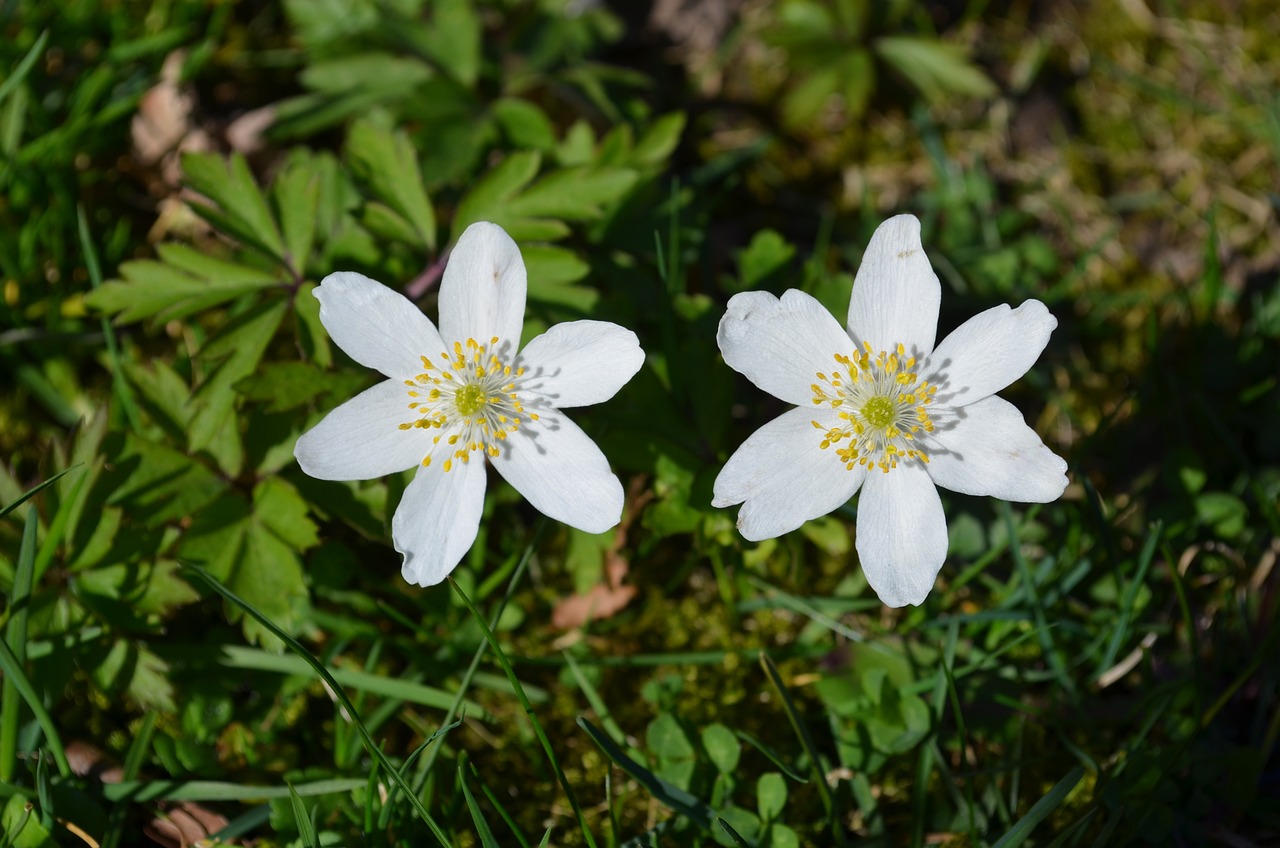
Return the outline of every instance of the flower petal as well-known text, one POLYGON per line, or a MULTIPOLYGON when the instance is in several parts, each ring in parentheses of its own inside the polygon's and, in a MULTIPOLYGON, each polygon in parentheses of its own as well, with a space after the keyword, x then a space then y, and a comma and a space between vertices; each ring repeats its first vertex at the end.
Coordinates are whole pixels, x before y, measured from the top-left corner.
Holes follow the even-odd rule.
POLYGON ((408 407, 410 400, 406 387, 400 380, 385 380, 338 406, 296 441, 294 453, 303 471, 313 478, 328 480, 361 480, 372 479, 412 468, 432 451, 431 432, 417 428, 401 430, 398 425, 418 418, 408 407))
POLYGON ((993 396, 935 419, 935 429, 930 438, 928 472, 936 484, 949 490, 971 495, 990 496, 1010 501, 1044 503, 1059 498, 1067 485, 1066 462, 1046 447, 1034 430, 1027 426, 1017 408, 1001 398, 993 396))
POLYGON ((864 254, 854 282, 847 319, 848 332, 858 344, 870 343, 874 351, 893 351, 897 344, 902 343, 910 355, 922 360, 934 349, 941 293, 940 283, 923 249, 919 222, 913 215, 899 215, 884 222, 875 231, 864 254))
POLYGON ((454 462, 450 471, 444 472, 442 461, 433 461, 430 466, 420 468, 405 491, 393 517, 392 528, 395 547, 403 556, 402 574, 408 583, 426 587, 438 584, 450 574, 475 540, 482 512, 486 482, 486 462, 478 455, 467 462, 454 462))
POLYGON ((736 294, 730 300, 717 332, 717 342, 727 364, 765 391, 787 402, 803 406, 812 405, 813 394, 810 388, 817 372, 829 372, 835 365, 834 354, 848 355, 853 349, 853 343, 835 318, 813 297, 795 289, 786 291, 780 300, 767 292, 747 292, 736 294))
POLYGON ((539 393, 551 407, 563 408, 595 404, 609 399, 638 371, 644 361, 644 355, 633 332, 610 322, 583 320, 557 324, 529 342, 520 355, 519 362, 527 370, 520 389, 539 393))
POLYGON ((611 471, 607 460, 596 444, 575 424, 555 408, 539 412, 540 420, 524 422, 519 430, 507 438, 502 451, 492 462, 500 474, 536 508, 549 517, 589 533, 600 533, 619 523, 624 501, 622 485, 611 471))
POLYGON ((440 333, 449 345, 470 339, 486 345, 493 336, 499 337, 498 349, 510 357, 518 347, 523 323, 527 287, 526 270, 518 246, 500 226, 486 222, 477 222, 466 229, 453 249, 445 269, 439 297, 440 333), (510 346, 504 352, 504 342, 510 346))
POLYGON ((826 427, 842 423, 833 413, 799 408, 787 412, 760 428, 747 439, 730 458, 714 482, 712 506, 723 507, 744 503, 737 520, 738 529, 747 540, 756 541, 776 537, 799 527, 806 521, 829 513, 850 499, 865 479, 867 472, 861 465, 848 471, 832 449, 820 449, 823 434, 811 424, 815 418, 826 427))
POLYGON ((327 276, 312 294, 321 302, 320 318, 335 343, 354 360, 389 377, 402 379, 421 372, 421 355, 433 356, 443 349, 439 334, 429 319, 409 299, 383 285, 356 272, 337 272, 327 276))
POLYGON ((946 557, 948 540, 945 517, 936 488, 926 471, 917 463, 903 463, 888 473, 871 473, 864 486, 858 503, 856 547, 867 580, 882 602, 891 607, 921 604, 927 596, 946 557))
POLYGON ((1044 304, 1036 300, 1028 300, 1016 309, 1001 304, 972 317, 946 337, 929 358, 920 372, 923 378, 938 387, 934 402, 939 406, 964 406, 991 396, 1025 374, 1043 351, 1057 322, 1044 304))

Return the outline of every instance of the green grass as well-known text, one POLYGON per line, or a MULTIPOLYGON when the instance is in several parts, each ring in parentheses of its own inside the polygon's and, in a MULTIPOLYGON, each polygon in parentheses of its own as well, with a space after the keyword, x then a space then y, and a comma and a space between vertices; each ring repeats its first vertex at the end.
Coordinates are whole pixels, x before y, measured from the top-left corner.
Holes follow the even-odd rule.
POLYGON ((621 3, 566 12, 555 3, 454 0, 423 4, 77 4, 64 13, 21 0, 0 16, 0 364, 11 377, 0 389, 0 675, 0 846, 146 845, 145 828, 178 808, 201 813, 221 843, 270 846, 565 845, 635 846, 1264 844, 1275 836, 1280 640, 1274 609, 1280 518, 1277 357, 1280 334, 1274 9, 1249 0, 1228 21, 1215 3, 1062 5, 1029 17, 1009 4, 866 5, 856 2, 757 4, 718 34, 689 19, 647 27, 621 3), (1043 299, 1060 323, 1037 366, 1004 394, 1071 468, 1063 499, 1035 507, 943 493, 951 536, 947 563, 923 606, 887 611, 865 584, 853 546, 857 500, 777 540, 748 544, 710 500, 714 475, 747 435, 784 409, 724 366, 713 339, 727 299, 741 290, 802 288, 842 317, 864 245, 880 220, 912 211, 944 288, 939 336, 991 305, 1043 299), (544 519, 493 475, 477 541, 447 585, 421 590, 402 581, 388 526, 408 476, 345 485, 307 479, 291 456, 296 436, 373 379, 329 343, 310 289, 332 270, 357 270, 415 295, 433 318, 439 274, 464 223, 496 220, 521 243, 530 276, 527 338, 558 322, 592 317, 634 328, 647 354, 645 367, 611 402, 573 413, 610 459, 629 496, 620 528, 595 537, 544 519), (605 582, 610 567, 636 594, 620 612, 564 632, 551 624, 559 603, 605 582), (139 117, 175 122, 174 150, 150 162, 133 143, 139 117), (239 117, 267 105, 275 120, 242 151, 239 117), (177 90, 147 95, 175 54, 177 90))

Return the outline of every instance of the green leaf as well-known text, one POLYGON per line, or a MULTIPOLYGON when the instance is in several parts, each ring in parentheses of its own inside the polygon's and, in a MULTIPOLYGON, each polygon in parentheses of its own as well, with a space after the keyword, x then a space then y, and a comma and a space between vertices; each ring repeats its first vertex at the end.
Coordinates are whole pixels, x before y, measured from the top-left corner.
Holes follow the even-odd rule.
POLYGON ((767 772, 759 777, 757 781, 757 810, 761 818, 766 822, 770 822, 777 818, 785 808, 788 793, 785 781, 782 775, 776 772, 767 772))
POLYGON ((738 278, 727 287, 732 291, 742 291, 779 286, 785 281, 784 273, 794 258, 797 249, 775 230, 766 229, 757 232, 745 249, 738 253, 737 258, 739 270, 738 278))
POLYGON ((965 48, 932 39, 907 36, 884 36, 875 40, 874 49, 881 58, 905 77, 931 101, 940 101, 951 95, 990 97, 998 90, 987 76, 969 62, 965 48))
POLYGON ((108 693, 123 691, 138 704, 168 712, 175 712, 174 689, 168 678, 169 666, 142 643, 131 640, 117 640, 98 661, 92 672, 95 681, 102 690, 108 693))
POLYGON ((287 254, 282 237, 265 199, 242 156, 235 153, 226 161, 219 154, 185 153, 181 160, 185 181, 193 189, 213 201, 215 207, 193 203, 194 209, 218 228, 247 244, 260 248, 276 259, 286 262, 287 254))
POLYGON ((23 795, 15 794, 10 796, 0 816, 0 829, 8 845, 14 848, 60 848, 50 832, 41 824, 41 817, 23 795))
POLYGON ((288 304, 281 300, 262 304, 227 325, 201 348, 198 355, 205 364, 217 363, 211 373, 196 389, 192 397, 193 414, 188 427, 189 447, 192 452, 207 451, 225 472, 233 476, 238 475, 243 458, 243 450, 238 421, 234 409, 237 397, 234 386, 256 369, 267 346, 275 335, 288 304))
POLYGON ((481 24, 470 0, 434 0, 431 6, 434 12, 431 25, 419 41, 440 69, 468 88, 475 84, 479 73, 481 53, 481 24))
POLYGON ((509 217, 505 213, 506 207, 511 198, 532 181, 538 171, 542 157, 537 151, 523 151, 510 154, 499 165, 478 181, 460 201, 454 217, 451 239, 455 243, 467 226, 478 221, 487 220, 502 224, 509 217))
MULTIPOLYGON (((361 120, 353 124, 347 140, 347 152, 353 168, 359 177, 368 184, 374 195, 402 218, 413 235, 409 243, 433 253, 436 245, 436 223, 433 209, 422 180, 416 154, 407 134, 402 131, 390 131, 368 120, 361 120)), ((389 212, 376 213, 389 220, 389 212)))
POLYGON ((202 465, 183 453, 151 442, 133 434, 128 434, 120 455, 113 458, 114 472, 108 482, 111 492, 108 503, 120 506, 145 526, 153 527, 193 515, 217 498, 227 487, 226 483, 202 465))
POLYGON ((319 543, 316 525, 308 518, 308 505, 290 484, 281 478, 273 477, 263 481, 254 489, 254 515, 267 528, 298 551, 305 551, 319 543))
POLYGON ((646 745, 660 760, 692 759, 695 754, 695 749, 677 720, 669 712, 658 715, 649 725, 646 734, 646 745))
POLYGON ((402 93, 409 93, 435 76, 434 70, 420 59, 410 56, 396 56, 382 52, 356 54, 311 62, 298 78, 308 89, 326 94, 329 100, 354 92, 375 92, 385 98, 402 93))
POLYGON ((603 205, 616 201, 634 185, 638 177, 637 172, 628 169, 579 167, 559 170, 544 176, 508 204, 503 214, 511 218, 553 218, 567 220, 589 220, 601 216, 603 205))
POLYGON ((841 75, 843 86, 842 92, 848 117, 853 120, 859 120, 865 113, 875 86, 875 68, 872 54, 865 48, 856 48, 841 60, 841 75))
MULTIPOLYGON (((238 495, 228 494, 197 515, 182 543, 181 552, 183 558, 203 564, 211 574, 287 632, 295 631, 304 619, 308 593, 297 553, 316 543, 316 527, 307 517, 305 504, 291 487, 278 478, 269 478, 255 488, 253 506, 238 495)), ((244 618, 245 638, 265 644, 271 634, 253 618, 244 618)), ((229 619, 234 621, 243 617, 238 607, 228 606, 229 619)))
POLYGON ((783 100, 782 118, 785 125, 792 128, 797 128, 809 123, 815 119, 838 88, 840 83, 839 67, 830 66, 818 70, 804 78, 787 93, 783 100))
POLYGON ((538 106, 525 100, 509 97, 496 100, 491 108, 496 120, 513 147, 519 149, 549 152, 554 148, 556 141, 554 130, 550 120, 538 106))
POLYGON ((130 384, 138 391, 140 407, 151 419, 172 441, 184 443, 186 428, 190 415, 188 404, 190 396, 190 388, 186 380, 162 359, 155 359, 147 366, 135 363, 124 363, 124 373, 130 384))
POLYGON ((156 247, 161 259, 123 262, 120 267, 122 279, 109 281, 85 296, 85 303, 90 307, 115 316, 118 324, 152 318, 160 322, 177 319, 235 300, 243 296, 283 285, 277 273, 215 258, 178 244, 161 244, 156 247))
POLYGON ((683 112, 675 112, 664 115, 647 128, 636 143, 630 160, 639 165, 658 167, 664 164, 671 155, 679 141, 687 119, 683 112))
POLYGON ((269 413, 282 412, 302 406, 321 395, 328 394, 344 400, 355 394, 368 381, 364 375, 341 371, 325 372, 306 362, 290 361, 263 364, 253 373, 237 381, 234 386, 235 391, 247 400, 265 404, 265 411, 269 413))
POLYGON ((290 159, 277 176, 273 188, 276 207, 279 213, 283 238, 286 249, 285 263, 292 271, 295 279, 301 280, 305 275, 314 239, 319 208, 322 177, 310 159, 295 157, 290 159))
POLYGON ((724 724, 714 723, 702 729, 701 734, 702 744, 712 762, 721 774, 731 774, 737 767, 741 753, 741 744, 737 738, 724 724))

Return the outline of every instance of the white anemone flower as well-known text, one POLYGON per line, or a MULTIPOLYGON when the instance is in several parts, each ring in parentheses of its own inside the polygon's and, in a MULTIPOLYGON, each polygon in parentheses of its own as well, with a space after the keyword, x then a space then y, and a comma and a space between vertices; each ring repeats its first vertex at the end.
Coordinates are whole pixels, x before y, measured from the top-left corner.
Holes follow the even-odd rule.
POLYGON ((462 234, 445 269, 439 295, 439 329, 406 297, 358 273, 340 272, 329 275, 314 292, 321 304, 320 318, 335 343, 354 360, 388 377, 335 409, 296 442, 295 455, 305 473, 324 480, 365 480, 417 467, 392 520, 393 542, 403 557, 403 576, 410 583, 428 587, 444 580, 475 541, 486 487, 486 458, 509 483, 543 514, 586 532, 603 532, 620 522, 624 490, 598 446, 560 410, 601 402, 613 396, 640 368, 645 357, 633 332, 608 322, 585 320, 557 324, 517 352, 522 330, 527 287, 525 266, 516 243, 497 224, 475 223, 462 234))
POLYGON ((1057 322, 1043 303, 1030 299, 1016 309, 997 305, 964 323, 934 348, 941 288, 921 245, 919 220, 904 214, 884 222, 873 235, 855 279, 845 328, 810 295, 790 289, 780 299, 764 291, 735 294, 719 326, 717 341, 726 362, 764 391, 797 406, 756 431, 735 452, 715 480, 713 506, 743 504, 736 523, 744 538, 755 541, 776 537, 841 506, 861 489, 856 522, 856 549, 869 584, 885 604, 896 607, 924 602, 945 559, 948 546, 947 526, 937 488, 1019 502, 1050 502, 1066 489, 1066 463, 1047 448, 1013 405, 993 395, 1026 373, 1043 350, 1057 322))

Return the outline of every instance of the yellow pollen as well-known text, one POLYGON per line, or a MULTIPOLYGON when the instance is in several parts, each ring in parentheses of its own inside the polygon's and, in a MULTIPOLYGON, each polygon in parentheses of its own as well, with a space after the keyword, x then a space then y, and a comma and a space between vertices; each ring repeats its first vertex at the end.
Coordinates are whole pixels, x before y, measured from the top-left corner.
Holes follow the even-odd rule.
POLYGON ((826 450, 834 445, 837 458, 849 471, 859 466, 887 473, 903 461, 912 460, 927 463, 929 458, 916 446, 915 435, 921 431, 932 432, 934 428, 927 407, 932 402, 936 389, 920 379, 915 370, 917 363, 901 343, 878 353, 865 341, 863 350, 847 355, 837 353, 832 356, 839 368, 830 373, 816 372, 818 382, 811 385, 814 406, 829 408, 837 414, 840 424, 829 427, 816 420, 811 422, 820 434, 819 448, 826 450))
MULTIPOLYGON (((525 411, 519 395, 525 370, 505 361, 495 350, 500 339, 493 337, 485 344, 472 338, 455 342, 436 359, 420 356, 423 372, 404 382, 412 399, 408 406, 415 419, 397 425, 400 430, 435 429, 432 446, 439 445, 443 436, 448 447, 443 452, 441 467, 447 474, 458 462, 467 463, 476 450, 495 458, 500 455, 500 444, 520 427, 522 421, 516 414, 525 411)), ((422 467, 430 467, 436 447, 422 459, 422 467)), ((536 421, 536 414, 528 413, 536 421)))

